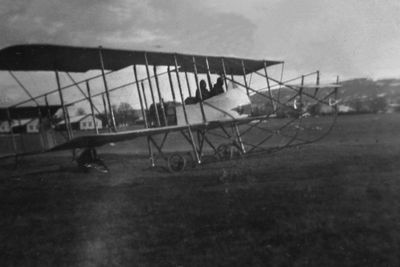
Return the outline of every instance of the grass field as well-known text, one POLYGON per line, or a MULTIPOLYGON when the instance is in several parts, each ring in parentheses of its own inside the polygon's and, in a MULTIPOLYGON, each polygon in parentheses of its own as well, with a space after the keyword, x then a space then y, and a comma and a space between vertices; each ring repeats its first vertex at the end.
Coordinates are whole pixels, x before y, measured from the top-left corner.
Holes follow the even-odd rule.
POLYGON ((148 169, 148 160, 126 150, 121 154, 112 153, 122 148, 119 144, 110 149, 103 148, 104 158, 111 170, 110 174, 92 172, 87 174, 79 172, 67 154, 49 154, 22 159, 20 170, 13 170, 12 161, 1 162, 0 197, 0 266, 400 266, 400 260, 400 114, 379 114, 375 115, 341 116, 333 132, 321 142, 298 148, 287 149, 277 153, 240 160, 220 162, 199 167, 172 176, 162 169, 148 169))

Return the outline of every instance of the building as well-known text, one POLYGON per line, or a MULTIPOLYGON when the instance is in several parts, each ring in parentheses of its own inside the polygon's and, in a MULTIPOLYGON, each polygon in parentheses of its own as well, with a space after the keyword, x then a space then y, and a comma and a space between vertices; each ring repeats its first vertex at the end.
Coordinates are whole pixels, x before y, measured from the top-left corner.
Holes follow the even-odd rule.
MULTIPOLYGON (((40 124, 38 118, 24 118, 26 119, 12 120, 11 125, 14 134, 15 133, 39 133, 40 124)), ((0 133, 10 133, 10 125, 8 121, 4 121, 0 122, 0 133)))
POLYGON ((38 119, 39 115, 43 118, 49 118, 53 116, 61 107, 60 105, 48 105, 44 106, 34 106, 12 107, 0 107, 0 133, 11 133, 9 122, 10 118, 13 132, 18 133, 38 133, 40 128, 38 119))
POLYGON ((37 118, 33 119, 29 121, 25 124, 25 129, 26 133, 38 133, 39 131, 39 120, 40 119, 37 118))
POLYGON ((27 119, 13 120, 12 123, 12 128, 14 133, 38 133, 39 131, 39 119, 37 118, 25 118, 27 119))
MULTIPOLYGON (((78 116, 70 117, 70 121, 72 129, 75 130, 94 130, 95 128, 92 115, 88 114, 86 115, 82 115, 78 116)), ((57 129, 60 130, 65 130, 66 128, 65 121, 63 120, 57 124, 57 129)), ((95 117, 96 124, 98 129, 102 129, 102 122, 99 118, 95 117)))

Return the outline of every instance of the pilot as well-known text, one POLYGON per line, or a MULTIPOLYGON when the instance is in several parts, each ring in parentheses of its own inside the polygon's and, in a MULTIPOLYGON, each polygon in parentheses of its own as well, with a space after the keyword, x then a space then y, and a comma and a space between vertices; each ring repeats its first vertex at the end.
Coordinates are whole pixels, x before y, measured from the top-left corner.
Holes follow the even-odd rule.
MULTIPOLYGON (((210 97, 210 93, 206 87, 206 83, 205 80, 201 80, 199 86, 200 84, 200 88, 203 101, 204 100, 210 97)), ((201 101, 199 90, 198 88, 196 91, 196 97, 197 101, 201 101)))
POLYGON ((222 77, 219 77, 213 87, 210 93, 211 96, 214 96, 224 93, 223 85, 223 81, 222 77))

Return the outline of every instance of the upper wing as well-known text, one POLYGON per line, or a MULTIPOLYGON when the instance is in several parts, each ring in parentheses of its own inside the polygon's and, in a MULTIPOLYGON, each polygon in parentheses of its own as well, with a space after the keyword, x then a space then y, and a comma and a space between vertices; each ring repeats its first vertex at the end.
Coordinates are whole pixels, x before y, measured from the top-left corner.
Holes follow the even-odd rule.
POLYGON ((49 71, 84 72, 94 69, 101 69, 100 53, 103 60, 104 68, 110 70, 118 70, 131 65, 145 65, 147 60, 148 65, 163 66, 175 66, 175 57, 177 60, 177 64, 182 71, 193 72, 193 60, 196 61, 198 73, 207 73, 206 60, 208 60, 210 72, 217 74, 223 73, 223 64, 225 65, 226 73, 236 75, 243 75, 243 69, 242 63, 244 63, 246 74, 260 69, 264 67, 264 63, 268 66, 281 63, 281 61, 263 60, 258 60, 242 58, 209 56, 183 54, 159 52, 116 49, 85 47, 81 47, 39 44, 11 46, 0 50, 0 70, 31 71, 49 71))

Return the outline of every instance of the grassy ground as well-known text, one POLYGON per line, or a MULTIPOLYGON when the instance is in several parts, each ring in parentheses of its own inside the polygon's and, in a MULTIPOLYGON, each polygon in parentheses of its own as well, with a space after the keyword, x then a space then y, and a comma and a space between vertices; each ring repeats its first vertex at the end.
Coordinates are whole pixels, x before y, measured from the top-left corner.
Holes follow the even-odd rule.
POLYGON ((220 162, 204 166, 175 175, 170 175, 161 169, 149 170, 147 160, 133 155, 105 154, 104 158, 111 168, 111 174, 92 173, 86 174, 80 173, 64 154, 55 154, 23 159, 21 170, 13 171, 11 162, 3 162, 1 166, 0 195, 0 266, 119 266, 361 266, 400 266, 400 170, 399 166, 400 150, 398 136, 400 132, 399 114, 340 117, 334 132, 322 142, 273 154, 250 158, 242 161, 220 162))

